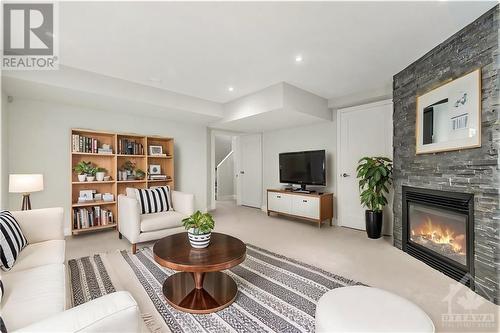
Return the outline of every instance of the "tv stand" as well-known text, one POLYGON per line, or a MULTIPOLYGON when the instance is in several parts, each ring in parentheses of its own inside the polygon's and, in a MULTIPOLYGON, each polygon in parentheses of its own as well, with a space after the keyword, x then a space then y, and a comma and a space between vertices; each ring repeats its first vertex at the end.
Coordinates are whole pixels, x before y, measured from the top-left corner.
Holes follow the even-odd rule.
POLYGON ((333 212, 333 193, 301 193, 302 190, 296 191, 289 191, 273 189, 267 189, 267 214, 274 213, 280 215, 288 216, 311 221, 317 223, 319 228, 320 228, 323 221, 328 220, 331 227, 332 226, 333 212))

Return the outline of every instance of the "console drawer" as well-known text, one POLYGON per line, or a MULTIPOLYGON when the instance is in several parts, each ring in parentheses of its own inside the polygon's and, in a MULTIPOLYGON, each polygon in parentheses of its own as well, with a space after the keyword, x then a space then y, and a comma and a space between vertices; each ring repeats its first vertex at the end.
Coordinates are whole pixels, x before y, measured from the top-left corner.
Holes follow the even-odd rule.
POLYGON ((286 194, 275 192, 268 192, 268 210, 290 214, 291 214, 292 197, 293 195, 286 194))
POLYGON ((292 202, 292 214, 295 215, 315 219, 320 219, 320 201, 318 197, 305 196, 293 195, 292 202))

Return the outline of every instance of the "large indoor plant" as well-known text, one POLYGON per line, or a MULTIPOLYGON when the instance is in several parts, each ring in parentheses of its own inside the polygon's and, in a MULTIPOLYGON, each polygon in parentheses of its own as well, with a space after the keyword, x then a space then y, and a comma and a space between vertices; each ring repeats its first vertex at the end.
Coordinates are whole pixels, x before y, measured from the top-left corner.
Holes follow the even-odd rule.
POLYGON ((359 162, 357 169, 357 177, 359 181, 360 196, 361 204, 368 208, 365 212, 366 226, 367 234, 369 238, 380 238, 381 234, 383 218, 383 208, 388 202, 386 197, 389 192, 389 187, 392 183, 392 162, 389 158, 381 157, 363 157, 359 162))
POLYGON ((215 223, 212 216, 208 213, 202 213, 198 210, 190 216, 182 220, 183 225, 188 232, 188 236, 192 247, 197 248, 204 248, 208 246, 210 242, 211 231, 214 229, 215 223))

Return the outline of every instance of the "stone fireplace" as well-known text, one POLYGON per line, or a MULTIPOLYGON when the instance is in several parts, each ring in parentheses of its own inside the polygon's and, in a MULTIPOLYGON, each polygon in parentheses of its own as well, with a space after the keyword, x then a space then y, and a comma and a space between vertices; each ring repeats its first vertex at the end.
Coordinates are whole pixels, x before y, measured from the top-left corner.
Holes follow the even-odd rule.
POLYGON ((404 251, 458 281, 462 281, 472 288, 474 287, 471 283, 474 279, 462 279, 466 275, 474 276, 474 267, 473 263, 474 253, 474 232, 473 195, 465 193, 460 193, 418 188, 403 186, 402 196, 403 204, 403 240, 402 247, 404 251))
MULTIPOLYGON (((394 111, 393 115, 394 203, 394 222, 393 227, 394 245, 441 271, 446 271, 449 276, 457 276, 469 270, 473 277, 476 292, 498 304, 500 292, 500 181, 498 155, 500 143, 500 117, 499 113, 500 83, 498 72, 499 46, 499 6, 497 5, 473 22, 440 44, 393 77, 393 97, 394 111), (481 146, 476 148, 425 154, 416 154, 415 134, 416 112, 416 98, 449 80, 457 78, 478 68, 481 68, 481 146), (459 211, 458 207, 449 210, 412 200, 422 193, 412 193, 409 205, 407 189, 425 189, 440 197, 445 191, 450 198, 468 201, 469 213, 459 211)), ((430 203, 437 202, 435 197, 430 203)))

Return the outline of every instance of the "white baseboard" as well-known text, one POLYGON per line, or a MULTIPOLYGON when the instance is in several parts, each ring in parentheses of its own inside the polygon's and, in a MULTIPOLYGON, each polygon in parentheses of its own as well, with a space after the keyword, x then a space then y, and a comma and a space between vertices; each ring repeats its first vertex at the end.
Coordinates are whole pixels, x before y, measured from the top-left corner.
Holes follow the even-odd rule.
POLYGON ((236 200, 236 196, 234 195, 223 195, 225 196, 220 196, 218 197, 218 201, 236 200))

